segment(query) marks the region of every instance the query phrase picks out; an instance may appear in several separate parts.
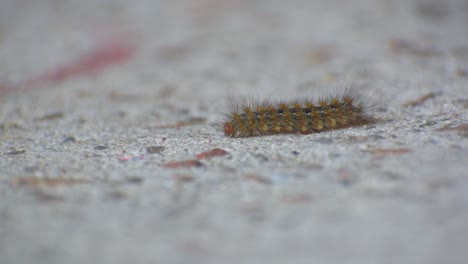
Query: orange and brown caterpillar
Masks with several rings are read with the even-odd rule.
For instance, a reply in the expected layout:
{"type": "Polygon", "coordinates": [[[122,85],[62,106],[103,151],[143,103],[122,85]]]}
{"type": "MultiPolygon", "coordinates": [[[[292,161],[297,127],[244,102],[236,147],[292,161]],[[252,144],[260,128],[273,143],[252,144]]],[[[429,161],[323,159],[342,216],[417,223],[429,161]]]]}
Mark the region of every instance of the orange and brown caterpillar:
{"type": "Polygon", "coordinates": [[[362,92],[355,92],[347,90],[340,95],[331,96],[317,100],[297,100],[289,102],[270,102],[266,101],[259,103],[254,102],[237,105],[231,113],[227,115],[224,125],[224,135],[231,137],[248,137],[278,134],[307,134],[368,124],[373,122],[374,118],[369,115],[368,110],[369,108],[363,97],[362,92]]]}

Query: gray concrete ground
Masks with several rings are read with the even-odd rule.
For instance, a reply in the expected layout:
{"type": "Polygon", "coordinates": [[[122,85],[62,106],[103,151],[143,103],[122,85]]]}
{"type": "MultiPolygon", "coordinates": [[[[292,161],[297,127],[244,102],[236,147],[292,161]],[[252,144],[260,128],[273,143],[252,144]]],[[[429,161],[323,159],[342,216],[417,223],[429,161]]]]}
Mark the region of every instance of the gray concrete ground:
{"type": "Polygon", "coordinates": [[[468,2],[463,0],[440,1],[434,0],[401,1],[341,0],[251,1],[239,0],[114,1],[0,0],[0,263],[467,263],[468,255],[468,2]],[[229,98],[245,96],[274,99],[317,96],[341,89],[351,81],[365,84],[378,124],[308,135],[284,135],[239,139],[225,138],[219,125],[229,98]]]}

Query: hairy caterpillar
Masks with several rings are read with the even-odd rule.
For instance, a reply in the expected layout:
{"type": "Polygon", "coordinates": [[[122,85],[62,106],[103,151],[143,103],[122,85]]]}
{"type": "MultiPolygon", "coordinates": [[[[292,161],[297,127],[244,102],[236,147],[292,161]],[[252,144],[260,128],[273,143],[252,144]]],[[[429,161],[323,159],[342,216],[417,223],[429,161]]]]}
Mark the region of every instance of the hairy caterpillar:
{"type": "Polygon", "coordinates": [[[232,137],[248,137],[279,134],[307,134],[368,124],[373,122],[374,118],[369,114],[369,105],[366,101],[363,93],[348,89],[340,94],[333,95],[316,100],[309,100],[305,99],[286,102],[271,102],[267,101],[259,102],[245,102],[235,105],[232,111],[227,115],[223,125],[225,136],[232,137]]]}

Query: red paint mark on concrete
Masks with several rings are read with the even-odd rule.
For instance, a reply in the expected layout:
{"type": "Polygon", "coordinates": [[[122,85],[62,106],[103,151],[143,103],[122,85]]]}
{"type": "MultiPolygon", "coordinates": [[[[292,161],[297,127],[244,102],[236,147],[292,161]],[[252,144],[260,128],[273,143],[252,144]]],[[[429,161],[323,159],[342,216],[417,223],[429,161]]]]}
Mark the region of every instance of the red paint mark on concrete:
{"type": "Polygon", "coordinates": [[[219,148],[215,148],[210,151],[203,152],[196,155],[196,158],[199,160],[204,159],[208,159],[213,157],[222,156],[229,154],[230,153],[224,150],[219,148]]]}
{"type": "Polygon", "coordinates": [[[132,56],[134,49],[129,43],[125,43],[114,41],[97,47],[96,49],[72,62],[58,67],[58,68],[49,71],[42,75],[24,82],[29,85],[37,83],[39,84],[46,83],[54,83],[63,81],[76,76],[94,74],[110,66],[122,63],[128,60],[132,56]]]}
{"type": "Polygon", "coordinates": [[[125,155],[117,158],[119,159],[117,160],[122,161],[139,160],[144,160],[145,158],[145,156],[143,155],[137,156],[125,155]]]}
{"type": "Polygon", "coordinates": [[[5,83],[0,83],[0,94],[8,92],[14,90],[15,87],[12,85],[5,83]]]}
{"type": "Polygon", "coordinates": [[[119,159],[117,160],[122,161],[127,161],[132,159],[134,157],[130,156],[122,156],[117,158],[119,159]]]}
{"type": "Polygon", "coordinates": [[[70,63],[59,66],[57,68],[47,71],[43,74],[23,81],[15,85],[9,84],[4,84],[0,83],[0,92],[7,92],[23,88],[28,89],[49,84],[58,83],[74,77],[86,75],[95,74],[111,66],[123,63],[129,60],[134,53],[135,49],[134,45],[124,40],[112,40],[99,45],[93,50],[88,53],[83,55],[70,63]]]}
{"type": "Polygon", "coordinates": [[[169,162],[161,165],[163,166],[161,167],[170,168],[184,168],[197,167],[201,167],[205,165],[198,160],[213,158],[211,157],[223,156],[228,154],[230,153],[220,148],[216,148],[209,151],[203,152],[196,155],[196,159],[192,160],[186,160],[169,162]]]}

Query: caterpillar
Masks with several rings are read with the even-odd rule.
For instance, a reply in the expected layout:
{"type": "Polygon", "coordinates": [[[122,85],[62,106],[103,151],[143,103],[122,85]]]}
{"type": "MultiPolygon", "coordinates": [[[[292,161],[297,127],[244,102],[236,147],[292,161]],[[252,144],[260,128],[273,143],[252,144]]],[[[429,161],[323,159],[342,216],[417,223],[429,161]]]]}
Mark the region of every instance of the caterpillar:
{"type": "Polygon", "coordinates": [[[287,101],[272,102],[265,100],[260,102],[256,101],[248,102],[245,100],[237,104],[233,104],[233,110],[227,115],[223,124],[224,134],[226,136],[235,138],[240,137],[250,137],[279,134],[308,134],[315,133],[354,126],[359,126],[372,123],[374,119],[369,112],[369,105],[362,91],[358,92],[348,89],[341,93],[321,98],[317,100],[302,99],[287,101]]]}

